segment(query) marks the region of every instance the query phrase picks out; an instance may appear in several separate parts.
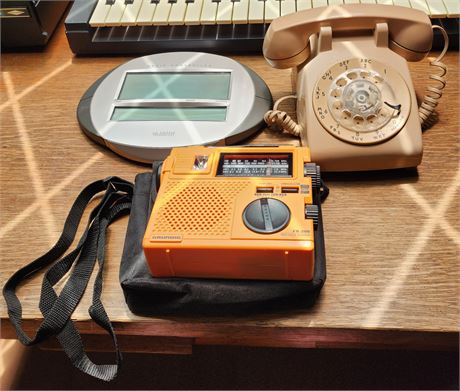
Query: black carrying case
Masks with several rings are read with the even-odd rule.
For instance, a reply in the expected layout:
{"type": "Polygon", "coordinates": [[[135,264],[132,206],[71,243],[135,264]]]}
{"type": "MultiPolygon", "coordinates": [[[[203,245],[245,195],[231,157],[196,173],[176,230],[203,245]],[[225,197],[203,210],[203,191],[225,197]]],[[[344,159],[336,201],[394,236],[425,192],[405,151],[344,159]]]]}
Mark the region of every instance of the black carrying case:
{"type": "Polygon", "coordinates": [[[268,312],[298,308],[307,308],[314,304],[326,279],[326,267],[323,228],[321,210],[321,200],[327,196],[327,187],[320,187],[314,194],[314,201],[319,210],[318,223],[315,233],[315,257],[314,278],[310,281],[280,281],[174,278],[156,278],[151,275],[148,269],[142,246],[143,238],[153,204],[156,198],[159,177],[157,174],[161,163],[155,162],[152,173],[143,173],[136,176],[131,209],[120,268],[120,281],[128,307],[133,313],[146,316],[157,315],[229,315],[268,312]]]}
{"type": "Polygon", "coordinates": [[[25,345],[33,345],[55,336],[74,366],[93,377],[106,381],[114,379],[118,373],[122,358],[115,331],[101,300],[105,259],[106,233],[109,226],[121,216],[130,214],[120,269],[120,280],[128,307],[134,313],[141,315],[230,315],[269,312],[309,307],[314,303],[324,283],[326,276],[323,229],[321,215],[321,200],[327,196],[328,190],[324,184],[314,188],[314,201],[318,207],[318,223],[315,232],[315,265],[314,278],[309,282],[245,280],[170,278],[155,278],[149,273],[142,247],[144,233],[157,192],[160,162],[154,163],[152,172],[140,174],[136,177],[135,185],[118,177],[110,177],[88,184],[80,193],[72,205],[64,225],[63,232],[53,247],[43,255],[17,270],[8,280],[2,290],[8,309],[10,320],[17,333],[19,340],[25,345]],[[116,352],[115,364],[96,364],[87,356],[78,330],[71,317],[85,291],[96,264],[98,269],[94,282],[92,300],[89,312],[92,319],[110,335],[116,352]],[[44,317],[34,336],[29,336],[22,327],[22,305],[15,291],[22,282],[46,268],[38,305],[44,317]],[[102,193],[98,203],[91,211],[86,227],[75,248],[68,253],[82,219],[84,211],[95,196],[102,193]],[[63,278],[67,279],[63,288],[58,292],[53,288],[63,278]]]}

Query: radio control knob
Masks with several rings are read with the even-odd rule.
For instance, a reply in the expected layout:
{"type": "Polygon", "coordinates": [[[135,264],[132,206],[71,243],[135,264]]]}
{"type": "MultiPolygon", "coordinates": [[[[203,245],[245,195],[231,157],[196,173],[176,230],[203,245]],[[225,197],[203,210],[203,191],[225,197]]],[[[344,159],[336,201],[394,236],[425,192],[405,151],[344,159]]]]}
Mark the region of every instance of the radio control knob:
{"type": "Polygon", "coordinates": [[[312,186],[315,190],[321,187],[321,183],[320,166],[319,166],[314,163],[305,163],[304,166],[304,177],[308,177],[307,176],[311,177],[312,181],[312,186]]]}
{"type": "Polygon", "coordinates": [[[277,199],[271,198],[261,198],[256,200],[255,200],[248,204],[243,212],[243,221],[247,228],[257,233],[270,234],[280,231],[288,225],[290,218],[290,211],[286,204],[277,199]]]}
{"type": "Polygon", "coordinates": [[[307,204],[309,205],[305,205],[305,218],[313,220],[313,224],[315,229],[317,228],[319,220],[319,210],[317,205],[313,205],[307,204]]]}

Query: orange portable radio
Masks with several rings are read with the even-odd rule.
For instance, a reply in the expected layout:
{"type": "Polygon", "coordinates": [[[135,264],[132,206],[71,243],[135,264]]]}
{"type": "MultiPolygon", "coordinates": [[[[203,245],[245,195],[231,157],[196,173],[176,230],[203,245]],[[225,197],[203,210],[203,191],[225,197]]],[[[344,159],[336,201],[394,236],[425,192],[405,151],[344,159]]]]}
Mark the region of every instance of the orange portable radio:
{"type": "Polygon", "coordinates": [[[286,280],[311,280],[314,272],[315,250],[315,230],[321,216],[317,196],[320,185],[319,167],[310,161],[309,148],[292,146],[266,147],[200,147],[174,148],[162,165],[159,190],[143,240],[143,247],[151,273],[156,277],[188,277],[286,280]]]}

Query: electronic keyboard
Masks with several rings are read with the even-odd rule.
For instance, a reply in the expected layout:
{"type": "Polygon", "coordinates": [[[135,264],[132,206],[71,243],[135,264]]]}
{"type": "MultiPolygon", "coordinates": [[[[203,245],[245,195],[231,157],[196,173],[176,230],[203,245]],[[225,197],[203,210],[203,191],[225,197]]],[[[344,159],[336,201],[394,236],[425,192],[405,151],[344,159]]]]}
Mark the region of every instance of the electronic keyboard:
{"type": "MultiPolygon", "coordinates": [[[[301,10],[329,5],[356,3],[373,3],[405,6],[422,10],[432,19],[432,23],[442,25],[450,36],[450,49],[458,50],[460,4],[460,0],[98,0],[75,0],[65,22],[66,32],[72,51],[77,54],[140,54],[184,50],[231,53],[260,52],[265,34],[271,21],[277,17],[301,10]]],[[[441,50],[443,46],[443,39],[439,31],[435,29],[434,34],[433,49],[441,50]]]]}

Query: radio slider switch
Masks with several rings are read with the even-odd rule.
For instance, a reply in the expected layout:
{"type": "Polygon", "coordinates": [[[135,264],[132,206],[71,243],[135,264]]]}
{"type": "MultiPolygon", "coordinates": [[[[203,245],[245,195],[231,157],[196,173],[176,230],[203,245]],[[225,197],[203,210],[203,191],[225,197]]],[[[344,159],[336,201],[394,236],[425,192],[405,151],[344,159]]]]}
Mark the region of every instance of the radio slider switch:
{"type": "Polygon", "coordinates": [[[270,186],[264,187],[259,187],[259,185],[256,189],[256,192],[259,193],[273,193],[274,189],[273,187],[268,187],[270,186]]]}
{"type": "Polygon", "coordinates": [[[284,187],[281,187],[281,193],[299,193],[299,187],[297,186],[288,186],[284,187]]]}

